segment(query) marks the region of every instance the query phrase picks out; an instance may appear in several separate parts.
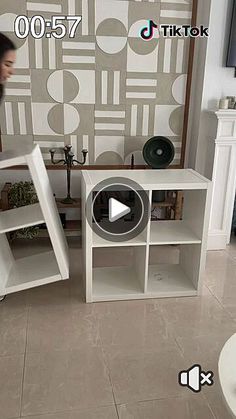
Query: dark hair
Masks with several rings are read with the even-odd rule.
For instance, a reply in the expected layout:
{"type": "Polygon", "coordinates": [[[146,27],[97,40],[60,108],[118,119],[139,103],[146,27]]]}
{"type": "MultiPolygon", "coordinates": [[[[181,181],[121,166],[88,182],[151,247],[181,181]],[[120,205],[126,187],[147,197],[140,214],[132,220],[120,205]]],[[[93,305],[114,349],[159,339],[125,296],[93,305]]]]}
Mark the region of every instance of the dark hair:
{"type": "MultiPolygon", "coordinates": [[[[5,53],[11,50],[16,50],[16,47],[14,43],[6,36],[2,33],[0,33],[0,80],[1,78],[1,66],[5,53]]],[[[0,103],[1,101],[3,96],[4,88],[2,83],[0,83],[0,103]]]]}

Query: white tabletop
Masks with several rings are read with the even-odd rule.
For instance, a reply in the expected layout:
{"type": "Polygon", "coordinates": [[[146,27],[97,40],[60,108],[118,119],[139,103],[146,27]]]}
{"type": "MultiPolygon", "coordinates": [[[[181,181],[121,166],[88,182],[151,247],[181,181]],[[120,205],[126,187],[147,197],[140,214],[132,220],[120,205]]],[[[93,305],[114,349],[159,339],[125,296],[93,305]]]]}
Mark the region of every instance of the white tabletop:
{"type": "Polygon", "coordinates": [[[208,185],[210,181],[191,169],[166,169],[158,170],[152,169],[148,170],[97,170],[81,171],[87,185],[94,186],[100,182],[112,177],[121,177],[129,179],[141,185],[145,189],[162,189],[166,190],[171,189],[207,189],[208,185]]]}
{"type": "Polygon", "coordinates": [[[220,355],[218,365],[220,382],[224,397],[230,410],[232,414],[236,417],[236,334],[234,334],[226,343],[223,348],[220,355]]]}

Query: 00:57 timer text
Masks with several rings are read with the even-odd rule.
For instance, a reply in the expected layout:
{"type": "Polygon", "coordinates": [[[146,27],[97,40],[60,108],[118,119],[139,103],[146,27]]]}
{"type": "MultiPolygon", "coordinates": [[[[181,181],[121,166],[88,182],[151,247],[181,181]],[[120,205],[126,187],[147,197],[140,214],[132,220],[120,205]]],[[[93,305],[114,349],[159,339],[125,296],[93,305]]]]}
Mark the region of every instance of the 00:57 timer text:
{"type": "Polygon", "coordinates": [[[51,19],[46,21],[44,17],[40,15],[33,16],[31,19],[24,15],[19,15],[15,20],[14,25],[14,29],[15,33],[18,38],[23,39],[30,35],[35,39],[39,39],[45,36],[49,38],[53,37],[57,39],[63,39],[67,34],[69,31],[69,38],[74,38],[77,29],[82,19],[82,16],[52,16],[51,19]],[[68,21],[72,23],[68,29],[68,31],[64,21],[68,21]],[[46,30],[49,29],[49,32],[46,30]]]}

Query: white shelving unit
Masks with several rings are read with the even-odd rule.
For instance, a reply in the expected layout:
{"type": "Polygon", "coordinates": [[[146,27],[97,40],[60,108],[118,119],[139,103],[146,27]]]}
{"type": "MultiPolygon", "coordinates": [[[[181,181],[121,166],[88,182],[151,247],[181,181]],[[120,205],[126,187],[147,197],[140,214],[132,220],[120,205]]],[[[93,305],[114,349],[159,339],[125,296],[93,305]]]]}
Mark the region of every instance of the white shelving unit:
{"type": "Polygon", "coordinates": [[[38,196],[39,203],[6,211],[0,212],[0,296],[14,292],[69,278],[68,248],[48,177],[39,146],[24,150],[24,154],[12,152],[6,152],[0,153],[0,169],[20,165],[27,165],[38,196]],[[14,259],[6,234],[7,232],[31,226],[37,225],[46,223],[52,246],[52,251],[29,256],[19,259],[14,259]]]}
{"type": "Polygon", "coordinates": [[[210,181],[191,169],[166,170],[125,170],[121,172],[116,170],[82,171],[82,229],[84,272],[84,279],[87,302],[121,300],[166,297],[193,296],[201,293],[202,275],[205,265],[206,249],[212,188],[210,181]],[[100,182],[106,179],[121,176],[132,180],[139,184],[148,194],[151,207],[153,191],[162,190],[180,190],[184,192],[184,201],[183,216],[181,221],[149,221],[146,228],[138,237],[126,242],[111,242],[97,236],[92,230],[85,216],[85,204],[90,191],[100,182]]]}

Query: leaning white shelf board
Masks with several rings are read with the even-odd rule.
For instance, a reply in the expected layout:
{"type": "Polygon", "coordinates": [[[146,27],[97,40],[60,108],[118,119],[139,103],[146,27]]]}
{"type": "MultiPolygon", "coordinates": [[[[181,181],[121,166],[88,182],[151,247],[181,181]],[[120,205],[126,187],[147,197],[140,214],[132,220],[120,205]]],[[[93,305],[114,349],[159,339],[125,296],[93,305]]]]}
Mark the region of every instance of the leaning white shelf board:
{"type": "Polygon", "coordinates": [[[164,170],[95,170],[82,172],[82,238],[84,267],[83,271],[87,302],[137,299],[167,297],[192,296],[201,293],[202,275],[205,266],[206,248],[212,187],[210,181],[191,169],[166,169],[164,170]],[[179,221],[170,221],[154,222],[149,220],[146,229],[137,237],[127,242],[110,242],[99,237],[93,232],[85,216],[86,200],[91,190],[101,181],[116,177],[128,178],[139,184],[148,194],[151,207],[153,190],[179,190],[184,191],[184,204],[183,219],[179,221]],[[158,246],[166,246],[167,251],[174,245],[178,245],[180,250],[179,264],[159,263],[153,264],[150,256],[154,247],[158,250],[158,246]],[[113,266],[109,264],[113,256],[115,260],[120,251],[123,255],[120,261],[132,261],[129,266],[113,266]],[[96,266],[95,259],[96,252],[103,252],[104,266],[96,266]]]}
{"type": "Polygon", "coordinates": [[[68,279],[69,275],[69,267],[68,248],[56,205],[45,166],[39,146],[37,145],[31,148],[25,149],[23,153],[16,153],[9,151],[0,153],[0,169],[22,164],[27,165],[40,203],[28,206],[0,212],[0,295],[5,295],[14,292],[60,280],[68,279]],[[34,255],[15,260],[10,247],[5,233],[14,230],[35,225],[45,223],[51,240],[53,251],[34,255]]]}

